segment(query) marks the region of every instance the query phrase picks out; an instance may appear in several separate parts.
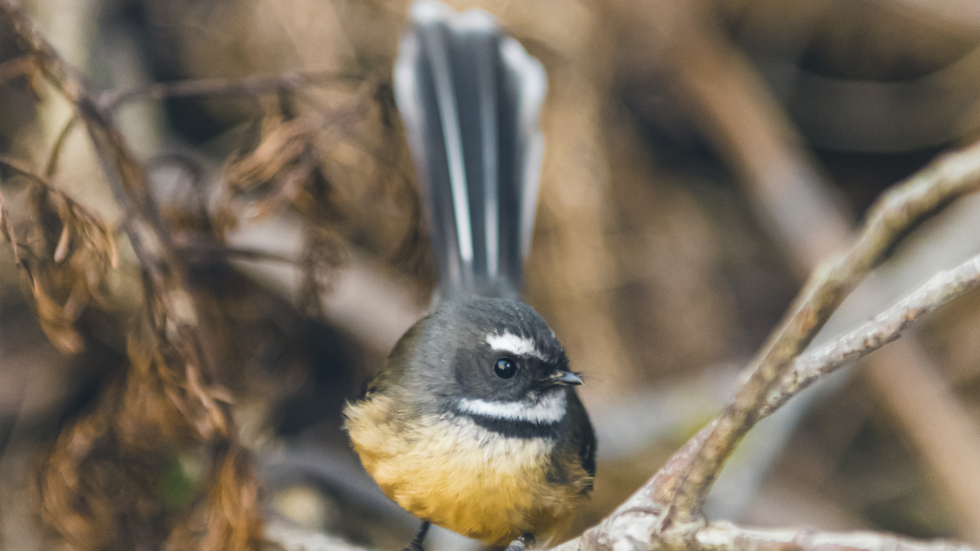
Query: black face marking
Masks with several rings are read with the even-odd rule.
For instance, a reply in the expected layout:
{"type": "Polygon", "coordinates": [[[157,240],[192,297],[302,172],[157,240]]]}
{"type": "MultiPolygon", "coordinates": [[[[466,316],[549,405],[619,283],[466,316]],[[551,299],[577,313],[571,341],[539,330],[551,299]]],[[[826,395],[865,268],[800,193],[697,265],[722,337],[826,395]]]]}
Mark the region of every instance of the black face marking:
{"type": "Polygon", "coordinates": [[[528,305],[512,300],[469,297],[450,302],[432,316],[431,331],[427,331],[425,342],[420,342],[414,353],[437,371],[448,367],[448,374],[454,384],[436,393],[448,398],[461,397],[493,401],[510,402],[523,400],[531,392],[545,390],[539,382],[557,370],[567,369],[567,361],[562,347],[541,316],[528,305]],[[508,335],[514,336],[510,341],[519,340],[534,344],[526,354],[519,354],[512,350],[497,350],[488,341],[488,337],[508,335]],[[442,355],[441,359],[429,358],[429,354],[442,355]]]}
{"type": "MultiPolygon", "coordinates": [[[[418,324],[417,340],[406,344],[396,363],[406,367],[398,374],[399,386],[407,399],[427,402],[436,412],[447,413],[452,412],[460,400],[476,400],[495,403],[527,403],[535,397],[555,391],[555,374],[567,371],[569,367],[563,348],[541,316],[528,305],[514,300],[468,296],[452,298],[418,324]],[[510,349],[504,351],[493,347],[510,349]]],[[[480,421],[494,429],[506,430],[506,415],[503,420],[480,421]]]]}
{"type": "Polygon", "coordinates": [[[465,415],[469,418],[476,424],[483,428],[506,437],[519,438],[546,438],[557,439],[561,437],[563,431],[560,423],[545,425],[534,424],[521,421],[494,418],[472,415],[465,415]]]}

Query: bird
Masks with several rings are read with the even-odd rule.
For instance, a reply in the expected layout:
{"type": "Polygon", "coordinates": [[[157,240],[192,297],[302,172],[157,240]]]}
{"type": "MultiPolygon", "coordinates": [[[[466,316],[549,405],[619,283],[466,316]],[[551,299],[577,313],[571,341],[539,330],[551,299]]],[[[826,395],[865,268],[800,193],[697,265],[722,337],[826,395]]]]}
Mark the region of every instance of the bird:
{"type": "Polygon", "coordinates": [[[574,388],[582,383],[581,373],[572,371],[564,348],[539,312],[521,300],[523,261],[529,250],[544,141],[537,122],[548,84],[543,67],[484,10],[457,13],[440,2],[425,0],[412,4],[410,25],[401,41],[393,75],[393,89],[414,162],[437,265],[437,285],[429,312],[400,338],[362,398],[345,406],[345,428],[362,464],[388,497],[423,521],[419,531],[405,551],[420,551],[431,523],[494,546],[507,546],[509,551],[549,542],[569,527],[575,511],[592,492],[595,470],[596,438],[589,416],[574,388]]]}

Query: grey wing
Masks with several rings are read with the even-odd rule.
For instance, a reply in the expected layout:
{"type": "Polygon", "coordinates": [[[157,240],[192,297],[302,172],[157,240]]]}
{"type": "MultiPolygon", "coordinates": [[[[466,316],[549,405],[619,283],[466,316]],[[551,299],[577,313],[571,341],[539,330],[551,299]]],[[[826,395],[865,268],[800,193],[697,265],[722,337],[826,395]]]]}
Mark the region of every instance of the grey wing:
{"type": "MultiPolygon", "coordinates": [[[[573,441],[578,445],[578,455],[582,466],[590,476],[594,478],[596,473],[596,461],[597,441],[594,430],[587,412],[576,393],[571,392],[572,398],[569,403],[570,412],[573,422],[573,441]]],[[[593,485],[591,481],[585,491],[591,491],[593,485]]]]}

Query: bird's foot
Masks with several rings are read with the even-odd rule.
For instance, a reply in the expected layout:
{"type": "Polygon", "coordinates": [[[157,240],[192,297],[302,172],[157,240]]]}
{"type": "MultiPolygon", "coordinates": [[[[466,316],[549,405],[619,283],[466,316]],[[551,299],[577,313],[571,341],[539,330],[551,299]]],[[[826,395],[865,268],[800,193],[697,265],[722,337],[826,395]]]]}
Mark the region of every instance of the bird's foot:
{"type": "Polygon", "coordinates": [[[427,520],[421,526],[418,533],[409,545],[404,548],[403,551],[424,551],[423,542],[427,534],[430,524],[427,520]]]}
{"type": "Polygon", "coordinates": [[[526,547],[532,545],[534,542],[534,538],[532,534],[526,534],[523,536],[519,537],[513,541],[509,545],[505,551],[526,551],[526,547]]]}

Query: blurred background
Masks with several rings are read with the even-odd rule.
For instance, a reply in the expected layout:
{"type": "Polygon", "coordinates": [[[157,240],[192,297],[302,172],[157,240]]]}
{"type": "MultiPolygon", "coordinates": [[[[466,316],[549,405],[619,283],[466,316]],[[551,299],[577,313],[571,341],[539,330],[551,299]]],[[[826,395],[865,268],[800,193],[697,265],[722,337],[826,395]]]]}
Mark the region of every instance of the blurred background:
{"type": "MultiPolygon", "coordinates": [[[[144,336],[160,313],[144,292],[145,275],[119,226],[127,212],[116,202],[86,133],[67,102],[27,63],[7,21],[0,20],[0,151],[6,159],[0,181],[14,243],[0,245],[0,544],[5,549],[233,548],[207,535],[216,517],[231,516],[226,494],[247,513],[224,521],[231,535],[266,521],[270,548],[296,546],[298,529],[330,533],[358,545],[394,550],[406,544],[417,527],[362,472],[340,429],[343,401],[354,398],[399,336],[427,309],[434,274],[408,154],[389,79],[408,4],[400,0],[22,0],[21,4],[40,30],[101,96],[149,176],[167,230],[189,270],[188,292],[197,302],[211,356],[207,391],[229,406],[248,460],[229,475],[220,465],[228,443],[208,437],[182,399],[195,389],[164,329],[144,336]],[[185,88],[150,85],[188,79],[210,79],[185,88]]],[[[550,323],[588,383],[581,390],[599,437],[597,490],[575,529],[591,526],[640,485],[734,393],[741,373],[815,263],[841,249],[876,196],[946,150],[971,143],[980,129],[980,5],[966,0],[545,0],[450,3],[489,10],[546,66],[550,83],[542,120],[546,152],[525,297],[550,323]]],[[[727,468],[711,496],[709,516],[758,526],[885,530],[922,538],[949,537],[980,543],[980,296],[972,294],[941,310],[910,336],[800,396],[754,430],[727,468]]],[[[817,343],[859,324],[933,274],[980,252],[980,201],[968,197],[916,230],[839,310],[817,343]]],[[[430,541],[431,551],[471,548],[475,545],[443,532],[430,541]]]]}

